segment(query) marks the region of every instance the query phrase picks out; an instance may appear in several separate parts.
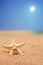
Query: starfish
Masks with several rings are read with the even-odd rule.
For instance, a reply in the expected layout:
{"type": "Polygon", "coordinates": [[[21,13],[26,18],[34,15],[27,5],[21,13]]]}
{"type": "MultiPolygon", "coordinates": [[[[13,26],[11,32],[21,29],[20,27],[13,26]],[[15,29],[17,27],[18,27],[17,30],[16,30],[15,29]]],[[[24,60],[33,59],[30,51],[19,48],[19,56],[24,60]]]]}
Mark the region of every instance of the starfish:
{"type": "Polygon", "coordinates": [[[12,42],[15,44],[5,45],[1,46],[5,48],[9,51],[6,51],[10,53],[10,55],[14,55],[13,54],[15,51],[15,49],[17,53],[18,51],[22,56],[23,54],[23,52],[18,48],[24,45],[24,42],[22,42],[18,44],[14,41],[12,42]]]}

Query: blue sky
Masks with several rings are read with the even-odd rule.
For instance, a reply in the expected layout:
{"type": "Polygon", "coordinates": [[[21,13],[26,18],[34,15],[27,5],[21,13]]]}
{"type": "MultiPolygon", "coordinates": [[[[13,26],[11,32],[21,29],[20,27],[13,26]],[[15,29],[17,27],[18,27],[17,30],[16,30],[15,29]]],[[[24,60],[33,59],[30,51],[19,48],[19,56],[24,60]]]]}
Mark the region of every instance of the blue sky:
{"type": "Polygon", "coordinates": [[[41,31],[43,31],[43,0],[0,0],[0,30],[20,30],[18,29],[22,30],[20,29],[25,30],[31,30],[38,31],[36,30],[41,31]],[[36,7],[36,11],[32,13],[32,12],[29,11],[29,7],[31,6],[35,6],[36,7]]]}

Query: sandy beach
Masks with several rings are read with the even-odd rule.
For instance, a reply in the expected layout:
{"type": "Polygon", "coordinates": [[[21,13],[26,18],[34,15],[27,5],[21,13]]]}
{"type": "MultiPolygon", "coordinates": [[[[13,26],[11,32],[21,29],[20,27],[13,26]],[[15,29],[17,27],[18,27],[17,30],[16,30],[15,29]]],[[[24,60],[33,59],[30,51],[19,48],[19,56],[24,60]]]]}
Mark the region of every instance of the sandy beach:
{"type": "Polygon", "coordinates": [[[0,65],[43,65],[43,35],[40,35],[39,33],[39,35],[32,32],[26,31],[0,31],[0,65]],[[24,55],[23,56],[19,54],[17,55],[12,55],[11,57],[9,53],[6,53],[3,51],[7,50],[3,48],[2,45],[7,44],[12,44],[11,41],[11,39],[15,39],[13,40],[19,42],[17,43],[21,42],[25,42],[25,43],[20,49],[23,53],[24,55]]]}

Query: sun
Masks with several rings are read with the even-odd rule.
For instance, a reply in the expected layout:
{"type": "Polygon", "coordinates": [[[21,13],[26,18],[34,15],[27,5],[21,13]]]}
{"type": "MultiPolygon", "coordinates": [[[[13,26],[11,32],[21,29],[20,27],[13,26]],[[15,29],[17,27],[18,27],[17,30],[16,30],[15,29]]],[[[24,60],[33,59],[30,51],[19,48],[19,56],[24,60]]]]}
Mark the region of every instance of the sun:
{"type": "Polygon", "coordinates": [[[30,6],[29,11],[31,12],[35,12],[36,8],[35,6],[30,6]]]}

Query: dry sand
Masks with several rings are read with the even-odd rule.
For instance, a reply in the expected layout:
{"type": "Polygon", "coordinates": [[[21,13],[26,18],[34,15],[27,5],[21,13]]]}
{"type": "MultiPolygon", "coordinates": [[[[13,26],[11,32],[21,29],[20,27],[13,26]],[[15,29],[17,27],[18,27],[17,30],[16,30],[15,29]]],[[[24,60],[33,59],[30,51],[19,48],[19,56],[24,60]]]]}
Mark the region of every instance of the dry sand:
{"type": "Polygon", "coordinates": [[[43,35],[38,35],[28,31],[0,31],[0,65],[43,65],[43,35]],[[11,56],[7,53],[4,52],[5,49],[1,47],[3,46],[1,45],[7,44],[11,44],[11,39],[13,39],[18,42],[23,42],[21,41],[25,42],[25,45],[24,46],[20,48],[24,54],[24,56],[20,55],[20,54],[12,56],[11,56]]]}

